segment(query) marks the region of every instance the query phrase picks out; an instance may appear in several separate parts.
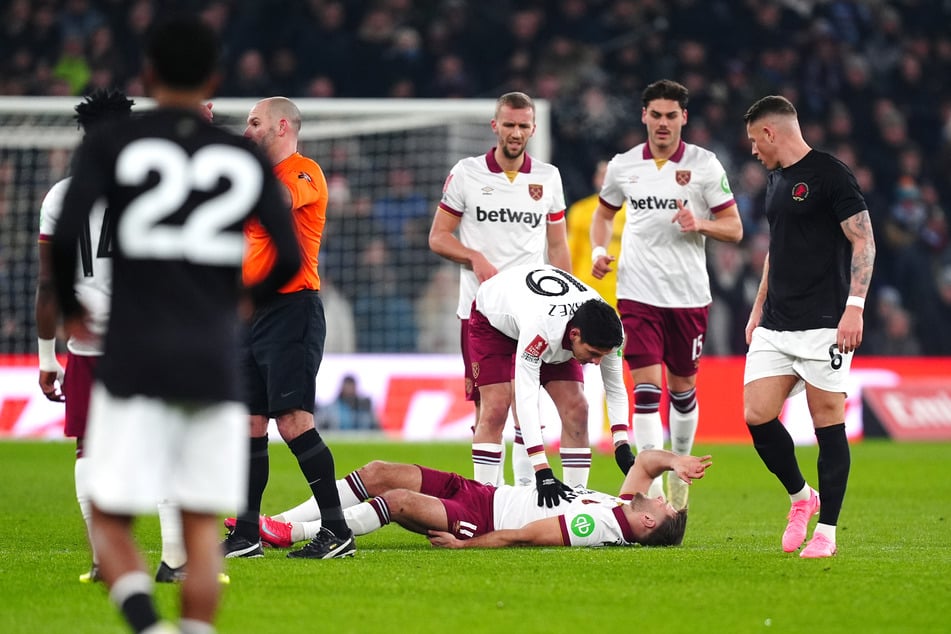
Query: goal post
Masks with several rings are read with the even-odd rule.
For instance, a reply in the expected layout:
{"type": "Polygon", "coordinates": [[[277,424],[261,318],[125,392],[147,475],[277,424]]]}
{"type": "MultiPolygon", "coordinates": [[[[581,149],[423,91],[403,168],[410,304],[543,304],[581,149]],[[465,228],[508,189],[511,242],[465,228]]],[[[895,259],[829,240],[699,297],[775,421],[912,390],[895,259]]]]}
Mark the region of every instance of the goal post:
{"type": "MultiPolygon", "coordinates": [[[[317,161],[327,177],[330,193],[320,269],[327,312],[329,352],[450,352],[458,350],[458,327],[453,318],[458,279],[454,267],[428,251],[428,229],[448,171],[461,158],[486,152],[495,141],[489,123],[494,114],[495,99],[431,100],[294,99],[302,115],[299,151],[317,161]]],[[[78,97],[0,97],[0,354],[35,352],[33,306],[36,278],[36,244],[40,203],[51,185],[68,174],[73,151],[81,139],[74,117],[78,97]]],[[[240,133],[256,99],[212,99],[215,122],[240,133]]],[[[536,103],[537,130],[527,149],[533,156],[548,162],[551,154],[551,104],[540,99],[536,103]]],[[[150,99],[135,98],[134,113],[155,106],[150,99]]]]}

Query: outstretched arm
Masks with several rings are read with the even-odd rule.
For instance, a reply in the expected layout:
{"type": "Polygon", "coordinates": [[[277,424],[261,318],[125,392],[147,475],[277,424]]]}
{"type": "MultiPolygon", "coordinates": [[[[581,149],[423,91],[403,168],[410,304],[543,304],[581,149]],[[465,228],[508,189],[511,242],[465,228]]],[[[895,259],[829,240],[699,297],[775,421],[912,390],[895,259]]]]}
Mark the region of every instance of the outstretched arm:
{"type": "Polygon", "coordinates": [[[459,540],[450,532],[430,530],[427,535],[433,546],[453,549],[468,548],[492,548],[522,546],[564,546],[559,517],[550,517],[532,522],[518,529],[506,529],[493,531],[467,540],[459,540]]]}
{"type": "Polygon", "coordinates": [[[695,479],[699,479],[703,477],[707,468],[712,465],[712,458],[709,454],[701,457],[689,456],[681,456],[665,450],[644,450],[639,452],[634,463],[622,484],[619,495],[624,496],[639,493],[646,493],[654,479],[665,471],[673,471],[685,482],[689,484],[695,479]]]}

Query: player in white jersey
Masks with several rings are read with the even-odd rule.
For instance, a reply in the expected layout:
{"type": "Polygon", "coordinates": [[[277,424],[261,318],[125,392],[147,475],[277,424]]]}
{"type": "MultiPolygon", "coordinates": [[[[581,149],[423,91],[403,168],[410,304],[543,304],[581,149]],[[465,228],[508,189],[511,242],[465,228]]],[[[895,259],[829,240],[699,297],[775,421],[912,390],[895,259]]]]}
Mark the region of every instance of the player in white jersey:
{"type": "Polygon", "coordinates": [[[677,545],[682,542],[687,518],[687,509],[676,510],[661,497],[649,498],[644,495],[653,478],[670,469],[686,482],[701,478],[712,463],[710,457],[679,456],[667,450],[641,452],[615,495],[589,490],[579,486],[570,492],[568,501],[555,508],[536,505],[534,487],[495,486],[482,484],[455,474],[413,465],[374,461],[337,482],[346,505],[361,498],[370,500],[348,507],[345,512],[349,524],[358,535],[370,532],[393,521],[409,530],[428,535],[433,545],[452,548],[538,545],[542,546],[677,545]]]}
{"type": "MultiPolygon", "coordinates": [[[[88,462],[83,452],[89,401],[96,364],[102,353],[102,338],[108,321],[112,283],[112,267],[108,240],[104,234],[106,210],[103,202],[97,202],[91,212],[87,226],[80,239],[80,260],[77,266],[76,287],[77,297],[87,311],[91,331],[97,339],[86,341],[70,337],[67,343],[67,364],[65,372],[55,356],[55,340],[59,311],[52,288],[52,267],[49,243],[60,216],[63,199],[72,179],[68,177],[54,184],[41,203],[38,248],[38,280],[35,305],[39,358],[39,386],[48,399],[55,402],[65,402],[65,436],[76,438],[74,478],[77,499],[89,536],[92,513],[89,491],[88,462]]],[[[185,554],[178,508],[166,500],[159,505],[162,554],[155,580],[162,582],[181,581],[184,577],[185,554]]],[[[119,91],[96,90],[75,107],[78,126],[85,132],[114,118],[128,118],[134,102],[119,91]]],[[[92,552],[92,569],[79,577],[81,582],[101,581],[97,552],[90,541],[92,552]]]]}
{"type": "MultiPolygon", "coordinates": [[[[472,452],[475,478],[481,482],[502,482],[503,431],[508,409],[484,411],[481,392],[474,386],[467,334],[471,305],[479,285],[500,271],[516,265],[550,263],[564,270],[571,270],[565,219],[565,202],[560,173],[556,167],[529,156],[525,149],[536,128],[534,103],[527,94],[512,91],[499,97],[491,125],[498,142],[487,154],[463,159],[453,167],[444,185],[442,198],[436,210],[429,238],[430,247],[436,253],[461,265],[457,314],[461,322],[461,346],[464,363],[466,398],[476,404],[476,416],[472,452]]],[[[587,435],[587,421],[567,413],[581,410],[572,407],[564,413],[561,451],[565,482],[586,484],[591,456],[587,435]]],[[[525,446],[517,423],[513,457],[516,482],[532,483],[532,470],[525,455],[525,446]]],[[[579,408],[584,396],[573,383],[555,380],[546,386],[549,391],[561,393],[562,402],[573,401],[579,408]]]]}
{"type": "MultiPolygon", "coordinates": [[[[520,546],[536,546],[679,545],[683,539],[687,517],[686,509],[676,510],[662,498],[648,498],[644,494],[655,477],[670,469],[686,482],[701,478],[712,463],[710,456],[680,456],[664,450],[646,450],[638,454],[616,495],[591,490],[578,486],[568,493],[568,499],[557,507],[538,506],[535,487],[483,484],[454,473],[436,470],[418,465],[372,461],[336,482],[347,523],[356,535],[368,534],[393,521],[411,531],[428,535],[432,545],[450,548],[520,546]]],[[[281,516],[262,516],[262,524],[278,538],[274,545],[287,547],[319,529],[319,514],[314,521],[285,521],[281,516]]],[[[311,500],[311,508],[317,513],[316,504],[311,500]]]]}
{"type": "MultiPolygon", "coordinates": [[[[539,390],[544,385],[563,419],[569,407],[578,407],[575,416],[587,421],[587,401],[566,403],[562,398],[565,392],[548,389],[552,380],[573,383],[576,391],[583,394],[583,363],[593,363],[600,366],[608,403],[608,415],[612,424],[626,420],[627,406],[619,348],[623,341],[622,327],[616,313],[594,290],[559,268],[549,265],[521,265],[501,272],[481,285],[473,302],[468,333],[468,342],[475,383],[482,393],[484,412],[504,410],[514,401],[539,494],[539,504],[557,505],[564,486],[552,474],[544,447],[539,409],[539,390]]],[[[633,460],[624,430],[615,439],[620,445],[618,455],[627,457],[618,464],[626,471],[633,460]]],[[[570,482],[571,487],[584,483],[570,482]]]]}
{"type": "MultiPolygon", "coordinates": [[[[700,413],[696,398],[696,378],[712,299],[705,258],[705,238],[736,242],[742,239],[742,223],[724,169],[713,153],[683,141],[680,134],[687,121],[688,90],[683,86],[667,79],[650,84],[642,93],[642,118],[649,140],[610,160],[591,228],[593,275],[600,279],[611,271],[614,259],[605,252],[613,231],[613,217],[626,201],[627,211],[617,275],[618,307],[627,337],[624,355],[631,370],[634,387],[633,431],[638,451],[665,445],[659,408],[664,365],[670,406],[669,422],[672,451],[684,455],[691,452],[700,413]]],[[[677,478],[668,478],[668,497],[678,509],[687,505],[687,490],[677,478]]],[[[659,478],[650,491],[652,497],[664,491],[659,478]]]]}
{"type": "MultiPolygon", "coordinates": [[[[551,265],[522,265],[500,272],[482,284],[472,305],[468,335],[476,385],[483,391],[483,411],[505,411],[514,398],[534,475],[528,495],[537,496],[537,505],[551,508],[570,498],[574,487],[568,487],[553,476],[544,448],[539,415],[539,389],[549,379],[573,382],[583,394],[582,362],[599,365],[607,398],[609,419],[613,427],[623,426],[628,411],[619,346],[623,340],[621,323],[612,307],[605,303],[598,293],[566,272],[551,265]],[[512,380],[514,366],[514,395],[512,380]]],[[[311,536],[321,515],[311,499],[272,518],[262,517],[262,532],[272,544],[285,545],[311,536]],[[288,521],[311,524],[292,534],[288,521]]],[[[625,430],[616,433],[616,461],[626,474],[634,461],[625,430]]],[[[370,495],[355,498],[338,487],[342,505],[346,507],[364,499],[370,495]]],[[[559,412],[566,409],[559,392],[550,393],[559,412]]],[[[585,399],[579,418],[587,419],[587,403],[585,399]]]]}

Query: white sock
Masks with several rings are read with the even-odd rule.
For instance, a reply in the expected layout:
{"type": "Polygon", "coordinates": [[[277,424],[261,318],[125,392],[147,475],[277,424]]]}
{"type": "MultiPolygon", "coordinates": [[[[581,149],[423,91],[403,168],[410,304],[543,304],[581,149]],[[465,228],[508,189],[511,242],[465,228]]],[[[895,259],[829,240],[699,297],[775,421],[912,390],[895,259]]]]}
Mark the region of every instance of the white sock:
{"type": "MultiPolygon", "coordinates": [[[[637,452],[647,449],[664,449],[664,438],[662,421],[659,412],[650,413],[633,413],[632,424],[637,452]]],[[[662,475],[653,480],[647,493],[648,497],[653,498],[664,494],[663,481],[662,475]]]]}
{"type": "Polygon", "coordinates": [[[495,443],[472,443],[472,457],[474,468],[474,480],[485,484],[496,485],[499,480],[501,471],[501,467],[502,445],[495,443]]]}
{"type": "Polygon", "coordinates": [[[669,422],[671,445],[671,451],[679,455],[689,455],[692,449],[698,424],[699,416],[699,404],[690,411],[686,413],[682,413],[672,407],[669,409],[669,422]]]}
{"type": "Polygon", "coordinates": [[[344,510],[344,518],[355,535],[363,535],[375,531],[390,522],[389,510],[384,499],[379,497],[344,510]]]}
{"type": "Polygon", "coordinates": [[[562,481],[568,486],[573,488],[579,485],[586,488],[591,465],[592,453],[590,448],[567,448],[562,446],[560,450],[560,455],[563,471],[563,477],[562,481]]]}
{"type": "Polygon", "coordinates": [[[93,563],[98,565],[98,557],[91,538],[92,510],[92,504],[89,495],[89,485],[90,471],[88,459],[80,457],[76,459],[74,466],[74,481],[77,501],[87,530],[87,539],[90,545],[93,563]]]}
{"type": "Polygon", "coordinates": [[[178,568],[186,564],[187,557],[183,541],[180,507],[166,499],[158,504],[158,512],[162,544],[161,561],[165,562],[170,568],[178,568]]]}
{"type": "Polygon", "coordinates": [[[371,497],[367,491],[358,472],[354,471],[345,477],[337,481],[337,486],[338,494],[342,508],[347,508],[364,502],[371,497]]]}
{"type": "Polygon", "coordinates": [[[315,498],[312,496],[302,503],[277,515],[272,516],[272,519],[281,522],[304,522],[318,520],[321,518],[319,507],[316,502],[315,498]]]}
{"type": "Polygon", "coordinates": [[[179,627],[181,631],[181,634],[215,634],[216,630],[213,624],[193,619],[188,619],[182,618],[179,622],[179,627]]]}
{"type": "Polygon", "coordinates": [[[515,441],[513,442],[511,459],[514,479],[515,486],[531,486],[535,484],[534,469],[522,439],[520,428],[516,428],[515,433],[515,441]]]}
{"type": "Polygon", "coordinates": [[[121,609],[124,602],[131,596],[137,594],[145,594],[151,596],[153,593],[153,582],[151,577],[148,573],[138,570],[133,570],[122,575],[115,581],[109,590],[109,597],[112,602],[121,609]]]}
{"type": "Polygon", "coordinates": [[[790,495],[791,502],[806,501],[810,499],[811,491],[811,487],[806,483],[800,491],[794,494],[790,495]]]}
{"type": "Polygon", "coordinates": [[[295,543],[302,541],[308,541],[314,538],[320,531],[322,523],[319,519],[315,521],[291,522],[291,540],[295,543]]]}
{"type": "Polygon", "coordinates": [[[817,524],[814,530],[814,535],[820,534],[828,538],[831,542],[835,543],[836,539],[836,526],[827,524],[817,523],[817,524]]]}

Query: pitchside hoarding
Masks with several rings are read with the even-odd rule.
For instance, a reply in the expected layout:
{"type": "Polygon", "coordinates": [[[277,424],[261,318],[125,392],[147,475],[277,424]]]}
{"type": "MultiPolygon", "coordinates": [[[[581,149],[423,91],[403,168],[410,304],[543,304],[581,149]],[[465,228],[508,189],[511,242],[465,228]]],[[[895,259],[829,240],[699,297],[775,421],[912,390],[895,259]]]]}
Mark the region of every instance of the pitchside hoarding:
{"type": "MultiPolygon", "coordinates": [[[[455,355],[328,355],[324,360],[317,381],[317,408],[334,400],[344,375],[354,375],[361,393],[372,398],[385,434],[391,438],[409,440],[467,440],[474,421],[473,405],[464,400],[460,358],[455,355]]],[[[895,435],[903,439],[951,438],[951,425],[944,417],[951,409],[951,358],[885,358],[861,357],[854,360],[850,381],[846,418],[847,432],[852,439],[863,436],[863,393],[877,411],[881,409],[915,433],[895,435]]],[[[61,439],[64,405],[47,401],[38,388],[35,356],[0,356],[0,437],[61,439]]],[[[750,442],[743,419],[742,391],[743,357],[710,357],[703,360],[698,381],[698,395],[701,411],[697,442],[750,442]]],[[[598,368],[586,367],[586,392],[591,403],[589,427],[592,445],[611,443],[602,403],[603,393],[598,368]]],[[[782,417],[798,445],[815,442],[804,394],[788,399],[782,417]]],[[[552,402],[543,396],[545,439],[556,443],[560,434],[560,424],[552,402]]],[[[511,439],[511,422],[506,431],[511,439]]]]}

